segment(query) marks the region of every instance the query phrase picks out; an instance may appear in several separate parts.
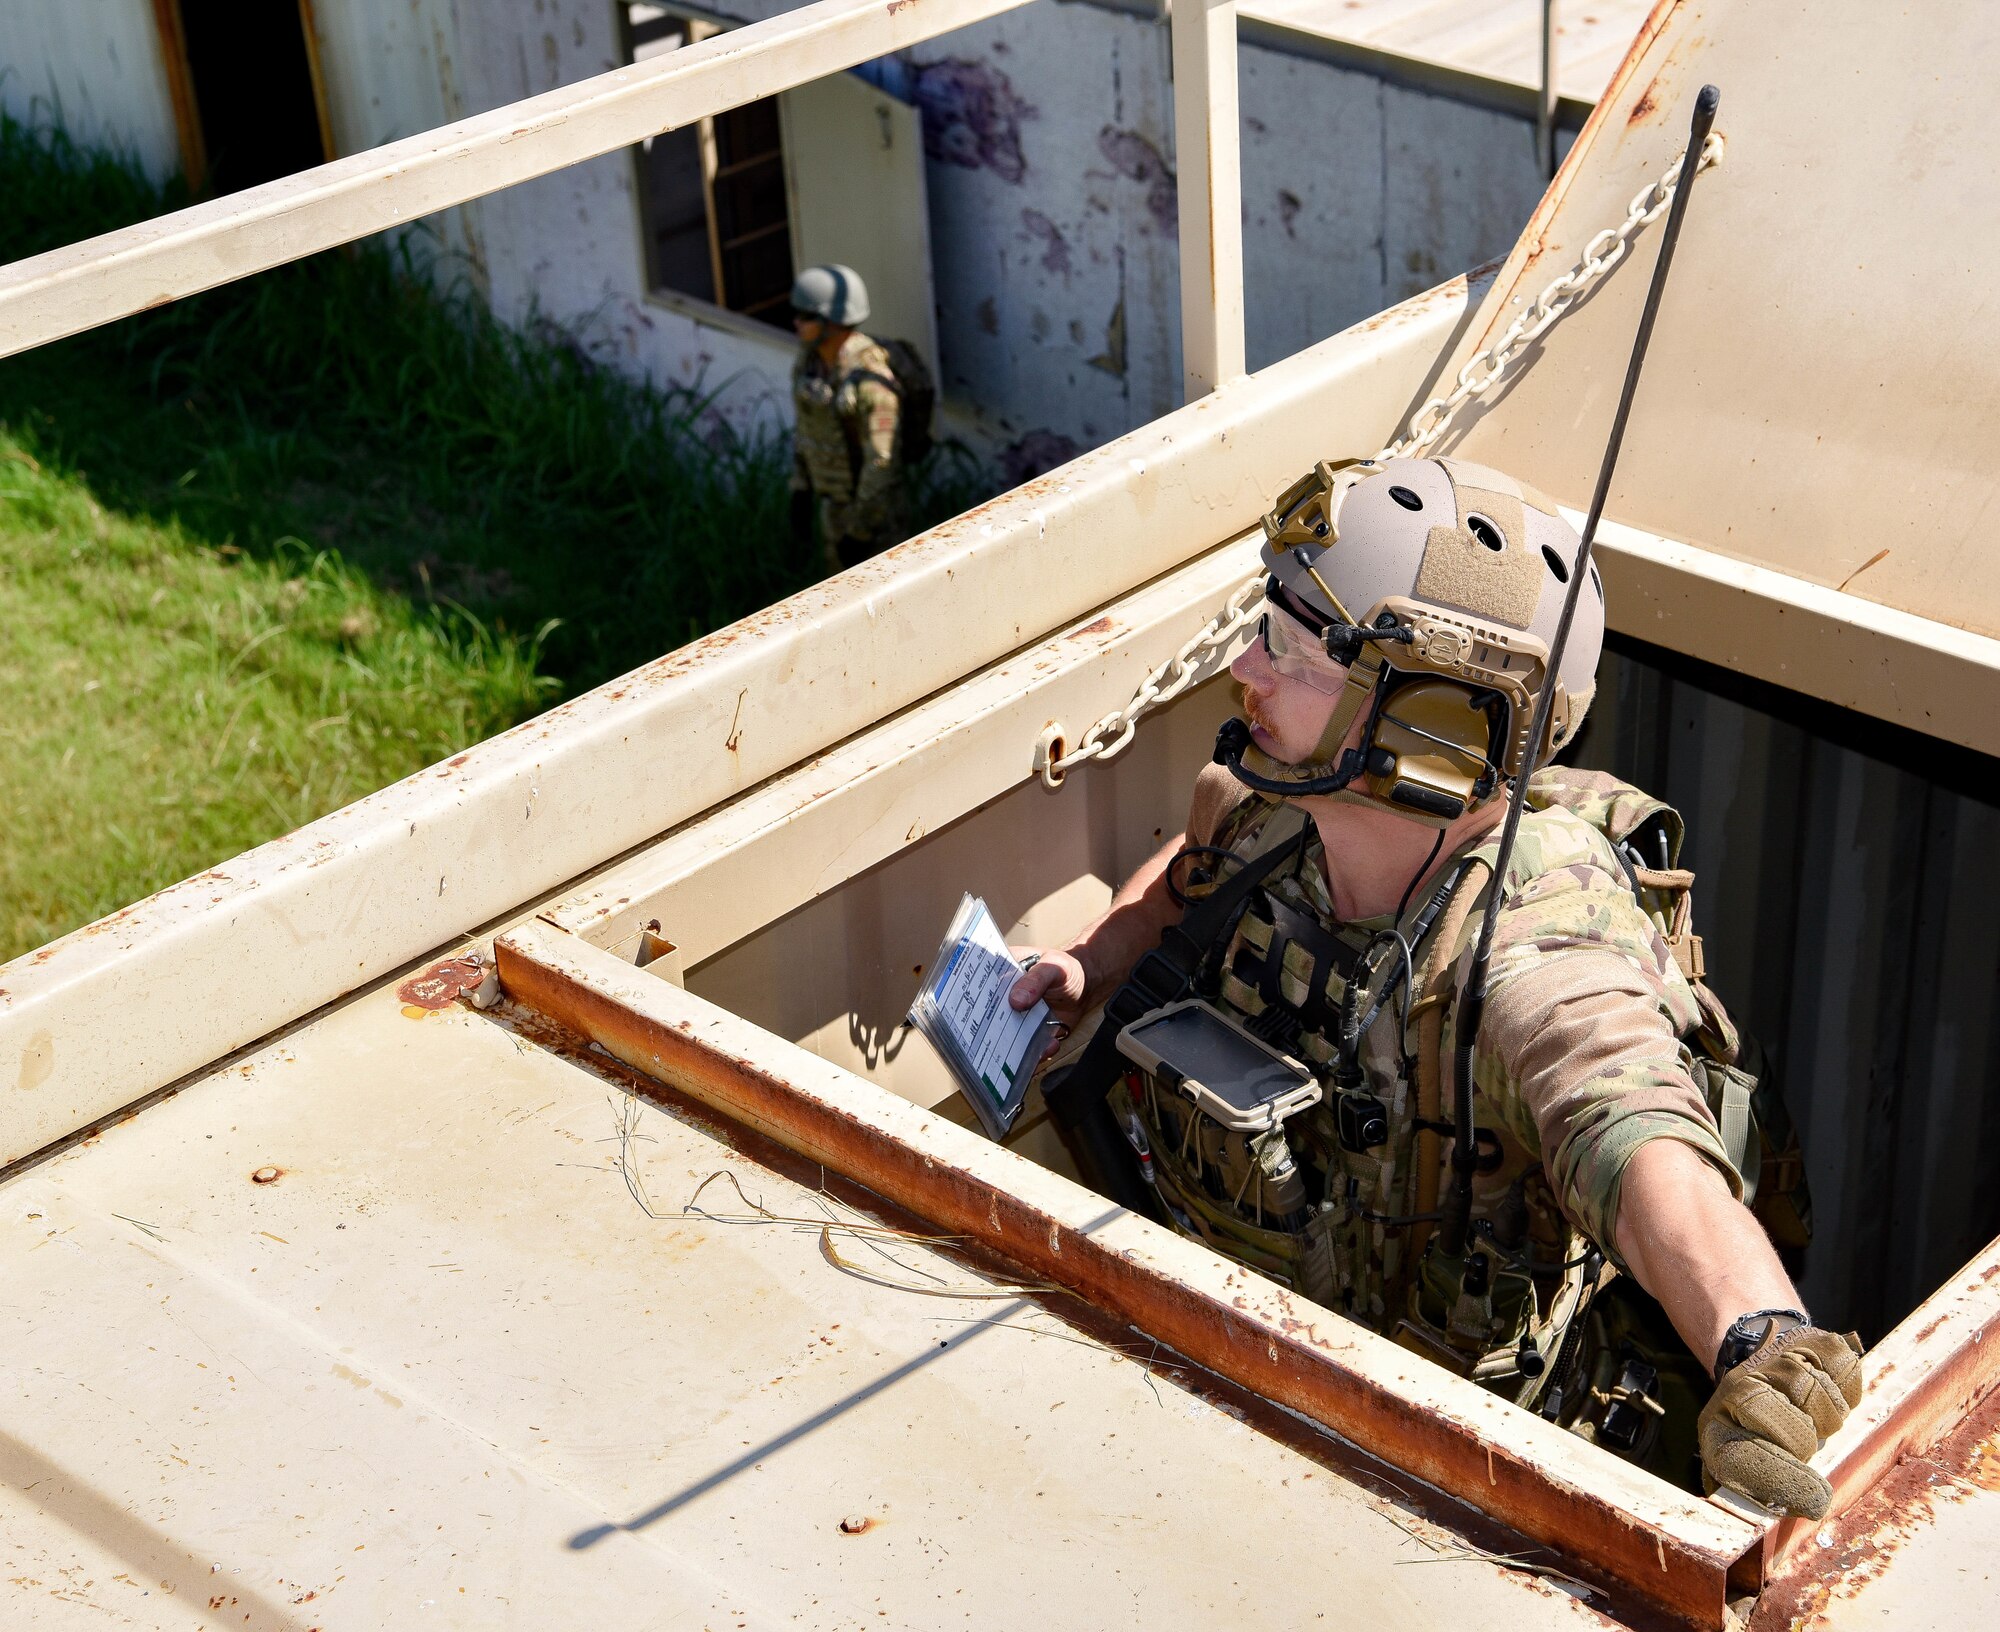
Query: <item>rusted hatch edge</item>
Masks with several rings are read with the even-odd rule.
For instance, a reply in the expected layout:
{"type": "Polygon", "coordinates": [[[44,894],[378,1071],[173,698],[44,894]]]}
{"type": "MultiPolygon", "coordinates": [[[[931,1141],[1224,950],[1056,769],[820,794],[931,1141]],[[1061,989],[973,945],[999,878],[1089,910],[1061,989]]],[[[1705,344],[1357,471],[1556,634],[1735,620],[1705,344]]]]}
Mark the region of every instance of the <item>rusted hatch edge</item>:
{"type": "Polygon", "coordinates": [[[1189,1359],[1302,1415],[1566,1556],[1607,1575],[1688,1625],[1720,1629],[1733,1566],[1757,1573],[1767,1526],[1693,1497],[1599,1452],[1561,1430],[1141,1218],[1114,1209],[1081,1187],[571,935],[527,924],[495,941],[501,984],[510,996],[600,1046],[631,1067],[846,1175],[946,1232],[965,1234],[1167,1344],[1189,1359]]]}

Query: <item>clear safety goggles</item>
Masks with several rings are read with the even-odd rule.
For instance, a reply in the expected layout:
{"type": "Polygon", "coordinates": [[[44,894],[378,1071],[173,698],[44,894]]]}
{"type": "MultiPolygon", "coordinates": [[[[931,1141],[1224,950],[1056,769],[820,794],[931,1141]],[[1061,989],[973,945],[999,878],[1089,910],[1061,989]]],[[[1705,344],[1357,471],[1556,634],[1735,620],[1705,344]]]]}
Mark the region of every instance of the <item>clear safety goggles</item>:
{"type": "Polygon", "coordinates": [[[1320,634],[1284,608],[1271,589],[1267,589],[1266,608],[1260,623],[1259,635],[1273,671],[1324,695],[1337,696],[1345,685],[1348,671],[1327,653],[1320,634]]]}

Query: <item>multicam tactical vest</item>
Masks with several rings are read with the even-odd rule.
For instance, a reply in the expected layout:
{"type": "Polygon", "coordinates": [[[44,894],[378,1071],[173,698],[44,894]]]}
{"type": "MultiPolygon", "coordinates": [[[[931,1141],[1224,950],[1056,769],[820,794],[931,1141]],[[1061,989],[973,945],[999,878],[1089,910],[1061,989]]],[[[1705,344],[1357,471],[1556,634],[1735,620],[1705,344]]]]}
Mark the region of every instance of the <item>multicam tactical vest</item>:
{"type": "MultiPolygon", "coordinates": [[[[1177,1096],[1140,1089],[1132,1104],[1147,1132],[1161,1196],[1179,1226],[1318,1302],[1386,1333],[1400,1316],[1414,1232],[1391,1222],[1414,1211],[1417,1110],[1413,1064],[1398,1035],[1407,996],[1399,993],[1360,1034],[1355,1061],[1363,1091],[1385,1111],[1385,1140],[1362,1150],[1340,1139],[1339,1090],[1329,1089],[1319,1105],[1266,1134],[1246,1135],[1224,1131],[1177,1096]]],[[[1224,950],[1209,966],[1206,996],[1254,1033],[1317,1069],[1336,1065],[1338,1029],[1349,1002],[1366,1005],[1367,971],[1381,971],[1391,925],[1386,918],[1343,924],[1333,910],[1318,834],[1311,830],[1297,806],[1252,797],[1226,816],[1211,843],[1247,863],[1278,845],[1294,844],[1299,852],[1253,895],[1224,950]]]]}
{"type": "Polygon", "coordinates": [[[843,505],[854,499],[860,456],[859,442],[871,404],[863,399],[876,390],[892,392],[879,381],[893,377],[889,355],[876,341],[857,331],[846,339],[832,368],[827,368],[813,347],[803,347],[793,367],[792,382],[796,420],[795,447],[819,499],[843,505]]]}
{"type": "MultiPolygon", "coordinates": [[[[1321,1071],[1323,1100],[1264,1134],[1233,1133],[1134,1072],[1121,1107],[1173,1223],[1222,1252],[1506,1394],[1579,1427],[1579,1395],[1597,1394],[1597,1423],[1625,1386],[1608,1357],[1580,1353],[1581,1316],[1610,1272],[1556,1203],[1531,1121],[1481,1066],[1478,1112],[1484,1161],[1475,1182],[1474,1219],[1494,1249],[1472,1288],[1424,1255],[1428,1213],[1443,1187],[1451,1107],[1439,1088],[1439,1057],[1449,1059],[1452,1000],[1490,885],[1491,840],[1450,864],[1395,925],[1385,919],[1343,924],[1334,913],[1318,834],[1296,806],[1251,795],[1224,817],[1210,843],[1233,858],[1221,877],[1284,845],[1297,851],[1255,890],[1227,943],[1204,964],[1200,994],[1259,1036],[1321,1071]]],[[[1759,1166],[1748,1076],[1736,1066],[1736,1032],[1700,979],[1700,944],[1688,926],[1690,874],[1673,870],[1681,829],[1669,807],[1603,774],[1549,769],[1530,782],[1530,810],[1509,874],[1507,900],[1517,900],[1543,871],[1588,860],[1593,878],[1624,878],[1658,935],[1655,957],[1676,967],[1674,1023],[1688,1046],[1688,1067],[1723,1127],[1725,1152],[1755,1186],[1759,1166]],[[1636,865],[1614,845],[1637,832],[1664,847],[1656,866],[1636,865]]],[[[1808,1217],[1788,1126],[1783,1148],[1763,1151],[1768,1227],[1783,1244],[1792,1212],[1808,1217]]],[[[1784,1121],[1774,1095],[1764,1120],[1784,1121]]]]}

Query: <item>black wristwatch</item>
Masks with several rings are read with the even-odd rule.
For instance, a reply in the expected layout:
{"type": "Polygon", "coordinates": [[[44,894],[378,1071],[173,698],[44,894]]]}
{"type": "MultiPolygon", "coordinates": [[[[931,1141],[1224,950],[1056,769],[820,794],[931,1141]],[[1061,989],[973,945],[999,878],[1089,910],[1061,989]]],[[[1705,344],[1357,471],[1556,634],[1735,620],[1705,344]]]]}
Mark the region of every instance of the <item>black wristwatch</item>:
{"type": "Polygon", "coordinates": [[[1728,1329],[1717,1353],[1713,1373],[1718,1382],[1729,1371],[1747,1360],[1774,1335],[1811,1324],[1806,1311],[1786,1308],[1757,1310],[1739,1317],[1728,1329]]]}

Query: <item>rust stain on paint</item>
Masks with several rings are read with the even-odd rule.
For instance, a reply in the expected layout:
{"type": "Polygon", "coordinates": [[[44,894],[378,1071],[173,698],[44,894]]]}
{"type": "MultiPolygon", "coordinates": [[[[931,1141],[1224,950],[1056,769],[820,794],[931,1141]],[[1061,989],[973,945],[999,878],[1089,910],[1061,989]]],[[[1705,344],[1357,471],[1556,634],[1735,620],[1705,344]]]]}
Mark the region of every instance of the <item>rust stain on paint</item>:
{"type": "Polygon", "coordinates": [[[1749,1632],[1779,1632],[1818,1625],[1832,1602],[1853,1599],[1885,1573],[1904,1544],[1935,1522],[1941,1505],[1955,1505],[1981,1494],[2000,1493],[2000,1391],[1988,1394],[1953,1432],[1927,1451],[1905,1455],[1867,1495],[1816,1528],[1808,1546],[1766,1586],[1749,1623],[1749,1632]]]}
{"type": "Polygon", "coordinates": [[[405,1005],[423,1011],[434,1011],[448,1007],[462,995],[478,986],[485,975],[483,966],[476,958],[462,957],[442,961],[398,986],[397,993],[405,1005]]]}

